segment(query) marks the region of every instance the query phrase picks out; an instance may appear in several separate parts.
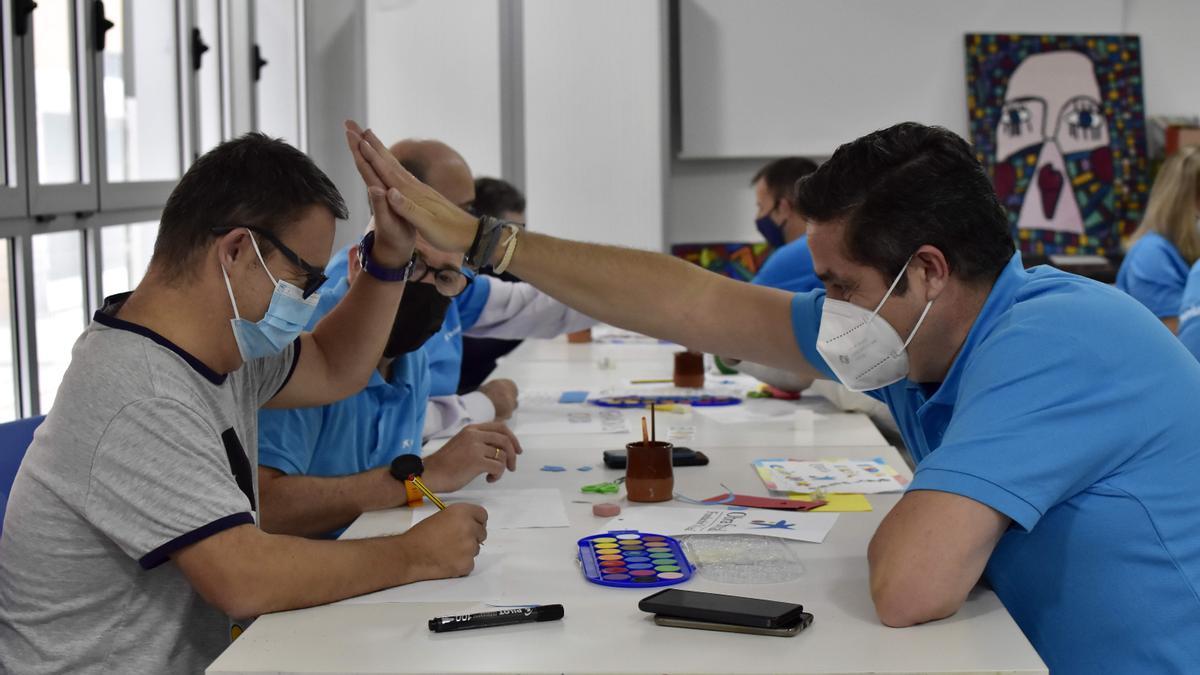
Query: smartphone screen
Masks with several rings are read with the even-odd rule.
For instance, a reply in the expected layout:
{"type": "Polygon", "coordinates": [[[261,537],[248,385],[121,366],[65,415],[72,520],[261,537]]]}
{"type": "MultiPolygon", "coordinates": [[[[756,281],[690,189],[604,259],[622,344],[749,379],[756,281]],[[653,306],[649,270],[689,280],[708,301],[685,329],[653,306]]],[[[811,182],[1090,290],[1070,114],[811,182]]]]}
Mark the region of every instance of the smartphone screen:
{"type": "Polygon", "coordinates": [[[643,599],[639,604],[640,610],[670,617],[676,617],[736,625],[775,628],[794,624],[803,612],[802,605],[775,601],[673,589],[667,589],[643,599]]]}

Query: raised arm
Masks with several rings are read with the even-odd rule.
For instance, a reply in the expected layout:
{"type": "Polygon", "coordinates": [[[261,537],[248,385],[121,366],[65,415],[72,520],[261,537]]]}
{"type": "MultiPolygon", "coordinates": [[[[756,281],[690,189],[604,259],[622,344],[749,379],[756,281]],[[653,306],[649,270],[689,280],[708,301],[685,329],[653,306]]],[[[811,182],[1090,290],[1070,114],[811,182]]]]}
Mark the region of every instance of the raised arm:
{"type": "MultiPolygon", "coordinates": [[[[271,399],[267,407],[288,408],[322,405],[342,399],[361,390],[368,382],[372,372],[377,366],[393,324],[395,313],[404,291],[405,282],[380,280],[368,274],[362,274],[353,279],[350,289],[338,304],[316,324],[313,331],[302,335],[300,357],[293,375],[286,386],[271,399]]],[[[384,190],[376,185],[371,185],[368,176],[364,175],[375,214],[375,241],[370,254],[375,265],[390,268],[404,267],[412,256],[414,237],[412,227],[395,216],[388,208],[384,190]]]]}
{"type": "MultiPolygon", "coordinates": [[[[510,268],[514,273],[565,304],[601,321],[686,345],[691,348],[756,361],[816,378],[822,376],[805,361],[795,342],[791,321],[790,295],[782,291],[749,285],[716,275],[674,257],[611,246],[575,242],[524,231],[520,237],[510,268]]],[[[433,246],[449,252],[467,252],[474,239],[478,221],[411,176],[390,154],[375,135],[348,122],[349,133],[362,138],[354,147],[357,163],[369,165],[381,184],[388,186],[388,203],[400,216],[412,224],[433,246]]]]}

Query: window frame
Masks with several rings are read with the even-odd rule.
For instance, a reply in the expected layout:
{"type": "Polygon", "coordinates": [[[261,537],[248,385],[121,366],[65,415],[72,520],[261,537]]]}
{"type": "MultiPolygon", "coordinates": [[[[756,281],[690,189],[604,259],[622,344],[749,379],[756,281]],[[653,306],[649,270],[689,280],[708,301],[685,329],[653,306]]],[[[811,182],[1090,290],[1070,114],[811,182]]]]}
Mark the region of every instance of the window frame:
{"type": "Polygon", "coordinates": [[[24,96],[22,91],[25,66],[23,37],[16,34],[13,19],[13,4],[9,2],[0,3],[0,99],[0,114],[3,118],[0,122],[4,127],[3,153],[6,180],[0,183],[0,218],[27,216],[29,210],[29,197],[26,181],[26,148],[24,96]]]}
{"type": "MultiPolygon", "coordinates": [[[[107,135],[104,131],[105,120],[104,75],[104,64],[101,52],[93,44],[90,49],[92,87],[94,91],[95,145],[100,207],[105,210],[144,208],[165,202],[178,179],[159,181],[131,181],[109,182],[107,167],[107,135]]],[[[190,96],[185,95],[189,40],[184,40],[185,30],[190,39],[190,27],[193,23],[188,12],[181,10],[184,2],[171,2],[176,80],[172,95],[176,98],[179,134],[177,139],[180,162],[176,168],[181,176],[190,162],[190,135],[187,131],[192,118],[188,109],[190,96]]],[[[92,24],[100,18],[95,14],[108,2],[119,2],[123,0],[92,0],[92,24]]]]}
{"type": "Polygon", "coordinates": [[[37,9],[30,11],[28,28],[21,40],[23,72],[23,101],[25,125],[25,175],[28,192],[28,215],[46,220],[53,219],[62,214],[95,212],[99,207],[99,195],[97,183],[97,154],[93,145],[95,137],[95,95],[93,78],[88,76],[93,40],[89,30],[91,15],[85,8],[85,0],[67,0],[70,9],[73,37],[75,85],[72,95],[76,97],[76,132],[78,141],[78,158],[79,179],[76,183],[44,185],[39,182],[38,152],[36,140],[37,127],[36,94],[35,26],[37,19],[37,9]]]}

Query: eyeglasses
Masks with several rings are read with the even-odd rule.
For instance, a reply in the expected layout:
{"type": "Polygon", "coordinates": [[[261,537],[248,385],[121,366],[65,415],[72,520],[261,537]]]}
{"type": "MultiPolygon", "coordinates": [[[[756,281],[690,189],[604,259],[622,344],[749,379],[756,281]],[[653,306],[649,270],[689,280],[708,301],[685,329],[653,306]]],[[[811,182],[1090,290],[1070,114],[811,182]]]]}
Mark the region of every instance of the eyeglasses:
{"type": "Polygon", "coordinates": [[[267,230],[253,226],[227,226],[212,228],[211,232],[216,235],[223,235],[238,229],[245,229],[255,233],[267,241],[273,246],[291,263],[303,271],[305,279],[302,288],[302,297],[306,299],[318,290],[327,280],[324,270],[307,262],[267,230]]]}
{"type": "Polygon", "coordinates": [[[408,281],[412,283],[421,281],[430,274],[434,275],[434,286],[441,295],[448,297],[455,297],[464,292],[474,279],[474,275],[469,275],[460,270],[452,268],[432,268],[419,254],[414,253],[413,264],[408,281]]]}

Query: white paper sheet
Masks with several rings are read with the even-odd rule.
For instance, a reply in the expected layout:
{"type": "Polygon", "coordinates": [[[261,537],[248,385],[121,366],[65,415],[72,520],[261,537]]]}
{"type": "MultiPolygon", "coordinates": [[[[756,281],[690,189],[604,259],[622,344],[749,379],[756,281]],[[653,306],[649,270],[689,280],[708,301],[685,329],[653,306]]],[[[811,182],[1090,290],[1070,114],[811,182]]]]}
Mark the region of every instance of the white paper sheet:
{"type": "Polygon", "coordinates": [[[762,509],[741,509],[731,510],[725,507],[703,508],[681,508],[658,506],[641,506],[627,509],[619,516],[607,522],[599,532],[626,529],[676,536],[694,534],[737,534],[766,536],[818,543],[822,542],[837,520],[837,513],[800,513],[762,509]]]}
{"type": "Polygon", "coordinates": [[[554,408],[542,407],[518,408],[509,424],[514,433],[520,437],[533,435],[586,434],[630,434],[626,419],[618,409],[608,409],[585,404],[555,404],[554,408]]]}
{"type": "MultiPolygon", "coordinates": [[[[488,511],[488,521],[487,526],[489,530],[539,528],[568,527],[569,523],[560,491],[554,487],[533,489],[500,489],[466,490],[439,496],[447,505],[459,502],[465,502],[480,505],[488,511]]],[[[412,521],[414,525],[435,514],[439,510],[433,505],[427,503],[413,510],[412,521]]]]}

